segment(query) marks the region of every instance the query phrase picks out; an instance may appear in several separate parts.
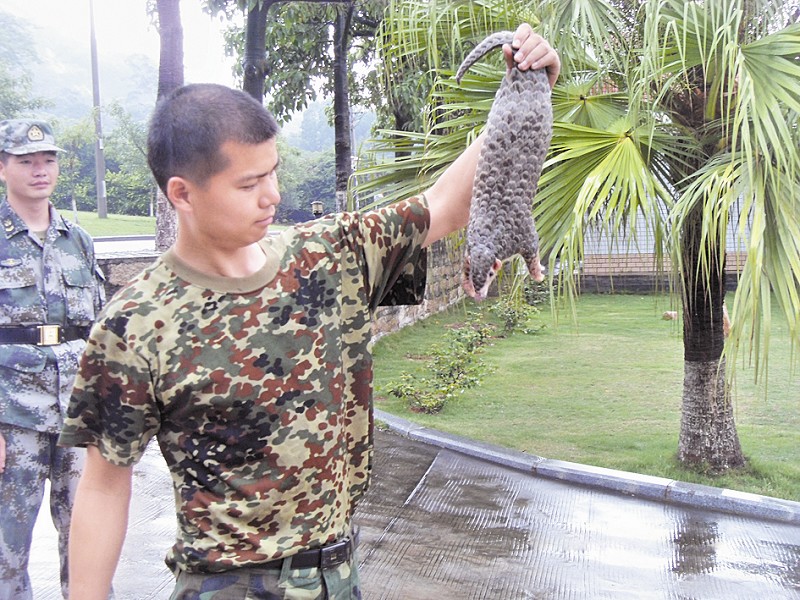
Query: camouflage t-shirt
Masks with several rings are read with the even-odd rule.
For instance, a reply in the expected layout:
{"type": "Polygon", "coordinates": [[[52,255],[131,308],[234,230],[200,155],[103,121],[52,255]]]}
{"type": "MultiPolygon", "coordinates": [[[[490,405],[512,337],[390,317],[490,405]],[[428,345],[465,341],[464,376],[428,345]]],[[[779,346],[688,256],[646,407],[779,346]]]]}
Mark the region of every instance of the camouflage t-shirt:
{"type": "MultiPolygon", "coordinates": [[[[0,327],[14,327],[53,324],[88,327],[93,323],[105,299],[102,274],[97,264],[91,237],[81,228],[66,221],[50,206],[50,224],[42,239],[30,230],[5,199],[0,204],[0,327]]],[[[75,340],[51,346],[0,343],[0,422],[43,432],[58,433],[62,424],[62,413],[69,399],[80,356],[85,346],[85,340],[75,340]]]]}
{"type": "Polygon", "coordinates": [[[414,198],[373,212],[342,214],[292,228],[262,243],[268,263],[259,273],[243,279],[212,278],[192,270],[169,251],[113,297],[92,334],[80,368],[61,442],[68,445],[96,445],[106,459],[121,466],[138,462],[150,437],[156,436],[174,480],[179,536],[166,561],[174,569],[210,572],[255,565],[334,541],[346,533],[355,502],[366,489],[371,466],[372,434],[372,359],[369,349],[371,313],[406,264],[418,257],[430,220],[424,199],[414,198]]]}

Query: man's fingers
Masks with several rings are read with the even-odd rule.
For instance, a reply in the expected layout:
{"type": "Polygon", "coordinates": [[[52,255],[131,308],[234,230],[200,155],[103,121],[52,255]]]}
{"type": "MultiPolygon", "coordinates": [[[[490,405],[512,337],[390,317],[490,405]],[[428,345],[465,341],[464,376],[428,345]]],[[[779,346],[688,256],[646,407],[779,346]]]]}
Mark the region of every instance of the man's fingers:
{"type": "Polygon", "coordinates": [[[551,88],[554,86],[560,72],[560,59],[557,53],[541,35],[534,33],[528,24],[522,24],[516,31],[511,45],[505,45],[503,49],[508,69],[512,69],[515,65],[521,70],[546,68],[551,88]]]}

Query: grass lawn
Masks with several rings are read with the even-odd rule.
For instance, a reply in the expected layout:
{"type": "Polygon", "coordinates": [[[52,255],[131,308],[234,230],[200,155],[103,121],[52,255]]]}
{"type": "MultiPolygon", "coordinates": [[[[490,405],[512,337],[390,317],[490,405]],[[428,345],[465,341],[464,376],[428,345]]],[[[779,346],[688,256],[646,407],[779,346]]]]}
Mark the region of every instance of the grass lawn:
{"type": "MultiPolygon", "coordinates": [[[[78,223],[93,237],[132,235],[155,235],[156,227],[156,217],[151,217],[109,214],[106,219],[100,219],[96,212],[78,211],[78,223]]],[[[69,220],[75,221],[74,214],[71,210],[60,209],[60,213],[69,220]]],[[[275,224],[270,227],[270,231],[279,231],[287,226],[275,224]]]]}
{"type": "Polygon", "coordinates": [[[556,324],[547,307],[534,319],[547,326],[535,335],[519,333],[495,340],[481,351],[481,359],[490,368],[481,383],[447,404],[441,413],[432,415],[411,412],[404,402],[386,393],[387,384],[404,371],[424,373],[428,348],[442,339],[446,327],[456,326],[466,320],[466,311],[476,309],[471,302],[381,339],[375,346],[376,407],[425,426],[545,457],[705,484],[800,501],[800,378],[790,376],[790,358],[785,324],[773,323],[768,386],[753,384],[753,370],[739,364],[735,400],[737,428],[749,466],[743,471],[714,478],[682,469],[675,459],[678,441],[683,373],[683,352],[680,321],[665,321],[660,317],[665,310],[675,310],[666,296],[618,295],[585,295],[578,302],[576,323],[564,312],[556,324]]]}
{"type": "MultiPolygon", "coordinates": [[[[78,211],[78,224],[82,227],[93,237],[128,235],[155,235],[156,227],[156,217],[148,217],[110,214],[104,219],[99,218],[96,212],[78,211]]],[[[61,215],[70,220],[75,222],[74,213],[70,210],[60,209],[61,215]]]]}

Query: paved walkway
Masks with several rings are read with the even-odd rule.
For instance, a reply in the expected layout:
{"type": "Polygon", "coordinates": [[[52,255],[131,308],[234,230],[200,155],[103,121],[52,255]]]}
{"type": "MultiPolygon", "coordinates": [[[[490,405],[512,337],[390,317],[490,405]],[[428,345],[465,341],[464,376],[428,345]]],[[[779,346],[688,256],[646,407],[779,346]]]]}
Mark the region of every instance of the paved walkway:
{"type": "MultiPolygon", "coordinates": [[[[356,516],[362,528],[360,557],[365,600],[643,599],[800,599],[800,504],[694,486],[691,494],[680,492],[668,503],[647,497],[658,489],[682,488],[674,482],[531,457],[420,428],[380,413],[396,432],[377,432],[374,481],[356,516]]],[[[175,530],[170,479],[154,443],[141,463],[137,466],[129,530],[115,582],[118,600],[168,599],[173,581],[162,562],[175,530]]],[[[59,598],[55,561],[55,541],[50,524],[41,517],[36,530],[35,553],[31,571],[37,599],[59,598]]]]}

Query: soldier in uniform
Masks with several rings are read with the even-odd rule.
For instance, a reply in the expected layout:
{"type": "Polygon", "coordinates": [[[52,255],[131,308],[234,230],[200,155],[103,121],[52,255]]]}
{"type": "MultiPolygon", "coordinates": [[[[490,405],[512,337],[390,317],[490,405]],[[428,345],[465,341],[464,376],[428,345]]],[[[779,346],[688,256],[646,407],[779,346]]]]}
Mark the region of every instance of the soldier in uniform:
{"type": "Polygon", "coordinates": [[[84,457],[84,451],[56,446],[65,410],[89,330],[104,301],[103,277],[96,263],[92,240],[83,229],[64,220],[49,201],[59,174],[57,151],[50,125],[41,121],[22,119],[0,121],[0,178],[6,186],[6,196],[0,205],[0,429],[0,599],[25,600],[33,597],[27,570],[33,528],[43,498],[45,479],[50,481],[50,514],[58,532],[62,590],[65,597],[68,593],[67,545],[72,503],[84,457]]]}
{"type": "MultiPolygon", "coordinates": [[[[372,361],[369,349],[371,312],[427,245],[466,224],[481,137],[424,194],[374,211],[334,214],[265,238],[280,199],[277,180],[277,126],[272,116],[247,94],[209,83],[181,87],[159,103],[150,123],[147,158],[157,182],[177,211],[179,227],[175,245],[114,296],[89,338],[60,442],[87,447],[87,461],[76,498],[70,552],[72,591],[76,600],[104,599],[113,576],[125,535],[132,471],[151,437],[156,437],[173,478],[178,524],[177,538],[166,558],[177,579],[173,599],[360,599],[352,520],[354,506],[367,488],[372,460],[372,361]]],[[[517,29],[515,57],[521,68],[551,67],[551,81],[558,75],[558,57],[548,44],[525,25],[517,29]]],[[[505,48],[507,62],[512,60],[512,47],[505,48]]]]}

